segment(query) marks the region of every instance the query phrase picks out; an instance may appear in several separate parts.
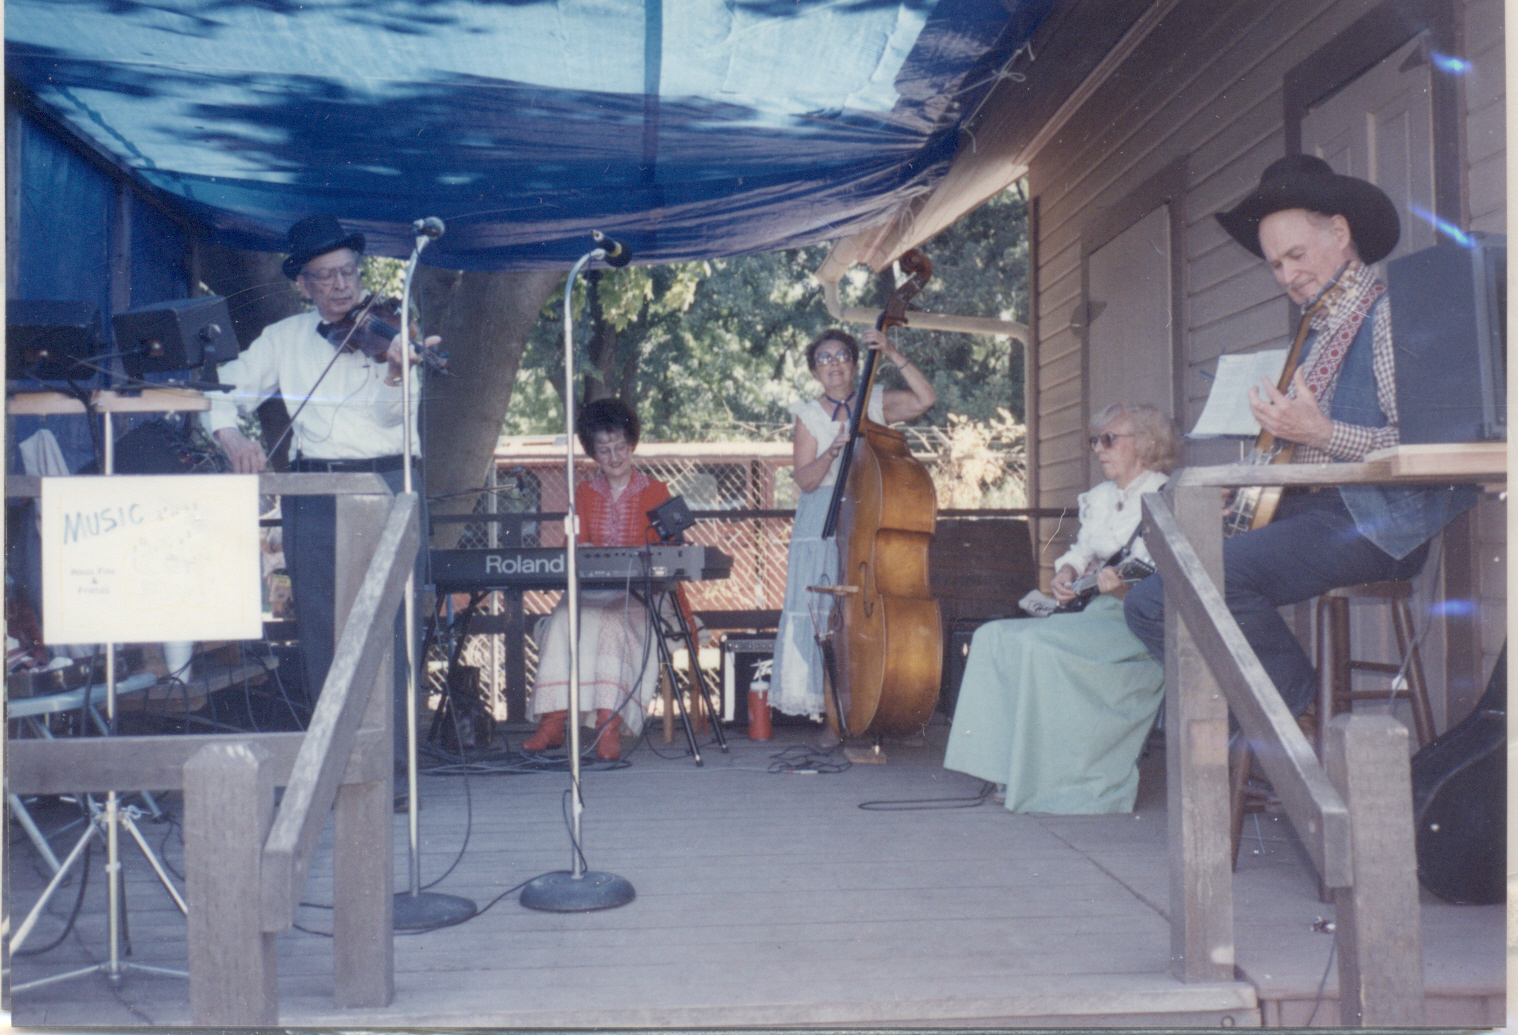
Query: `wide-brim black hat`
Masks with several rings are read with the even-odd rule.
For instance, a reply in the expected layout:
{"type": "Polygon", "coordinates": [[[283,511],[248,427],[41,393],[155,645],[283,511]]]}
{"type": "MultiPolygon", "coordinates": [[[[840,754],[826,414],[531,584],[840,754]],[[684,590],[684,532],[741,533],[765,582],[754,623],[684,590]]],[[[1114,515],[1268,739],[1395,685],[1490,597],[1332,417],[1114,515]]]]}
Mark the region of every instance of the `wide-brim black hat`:
{"type": "Polygon", "coordinates": [[[360,254],[365,250],[365,236],[361,233],[347,233],[333,214],[318,214],[303,219],[291,226],[288,232],[289,254],[282,264],[282,272],[291,280],[296,279],[306,263],[313,258],[341,248],[349,248],[360,254]]]}
{"type": "Polygon", "coordinates": [[[1272,213],[1292,209],[1304,209],[1330,216],[1342,215],[1348,224],[1361,260],[1368,264],[1378,262],[1392,251],[1400,236],[1400,220],[1395,206],[1385,191],[1363,179],[1336,174],[1326,162],[1312,155],[1298,154],[1279,159],[1264,169],[1258,187],[1230,211],[1217,213],[1215,218],[1238,243],[1263,259],[1258,231],[1261,220],[1272,213]]]}

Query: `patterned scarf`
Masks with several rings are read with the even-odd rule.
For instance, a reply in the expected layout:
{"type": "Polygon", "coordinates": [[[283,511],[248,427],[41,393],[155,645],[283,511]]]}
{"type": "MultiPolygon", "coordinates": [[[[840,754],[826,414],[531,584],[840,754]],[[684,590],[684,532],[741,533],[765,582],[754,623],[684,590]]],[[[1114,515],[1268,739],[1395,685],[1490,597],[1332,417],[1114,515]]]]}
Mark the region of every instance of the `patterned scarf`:
{"type": "MultiPolygon", "coordinates": [[[[1304,379],[1315,399],[1322,401],[1327,390],[1336,377],[1344,358],[1362,323],[1376,302],[1386,290],[1386,285],[1375,278],[1369,268],[1358,265],[1347,272],[1334,290],[1339,296],[1328,300],[1322,311],[1322,325],[1314,328],[1320,333],[1337,321],[1327,341],[1314,347],[1310,360],[1312,365],[1305,371],[1304,379]]],[[[1315,316],[1313,323],[1317,325],[1320,321],[1315,316]]]]}

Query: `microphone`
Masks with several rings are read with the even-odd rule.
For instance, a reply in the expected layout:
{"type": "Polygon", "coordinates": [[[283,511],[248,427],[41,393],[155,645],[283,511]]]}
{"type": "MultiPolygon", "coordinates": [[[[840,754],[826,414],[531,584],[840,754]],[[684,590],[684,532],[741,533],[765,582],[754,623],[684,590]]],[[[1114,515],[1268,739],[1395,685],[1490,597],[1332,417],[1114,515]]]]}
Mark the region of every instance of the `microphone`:
{"type": "Polygon", "coordinates": [[[591,236],[603,253],[603,259],[611,267],[623,267],[629,264],[632,256],[629,250],[621,243],[608,237],[597,230],[591,230],[591,236]]]}
{"type": "Polygon", "coordinates": [[[417,220],[413,224],[413,234],[424,235],[433,240],[440,238],[445,232],[444,222],[436,216],[417,220]]]}

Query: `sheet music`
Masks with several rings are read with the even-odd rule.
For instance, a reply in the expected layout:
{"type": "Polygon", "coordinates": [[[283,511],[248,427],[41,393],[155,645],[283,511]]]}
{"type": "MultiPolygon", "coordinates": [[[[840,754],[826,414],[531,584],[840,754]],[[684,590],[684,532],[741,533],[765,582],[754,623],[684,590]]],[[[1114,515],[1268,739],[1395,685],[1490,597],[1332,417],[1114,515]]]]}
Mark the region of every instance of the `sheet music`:
{"type": "Polygon", "coordinates": [[[1278,384],[1288,350],[1276,349],[1251,353],[1222,355],[1218,359],[1215,377],[1204,408],[1189,436],[1195,438],[1228,437],[1239,436],[1253,438],[1262,430],[1249,409],[1249,389],[1264,380],[1273,385],[1278,384]]]}

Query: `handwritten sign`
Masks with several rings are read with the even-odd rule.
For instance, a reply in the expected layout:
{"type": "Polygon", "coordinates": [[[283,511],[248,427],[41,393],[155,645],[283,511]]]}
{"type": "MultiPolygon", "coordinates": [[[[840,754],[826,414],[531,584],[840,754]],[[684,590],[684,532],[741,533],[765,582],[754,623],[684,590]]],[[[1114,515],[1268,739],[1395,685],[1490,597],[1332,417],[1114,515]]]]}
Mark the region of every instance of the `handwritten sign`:
{"type": "Polygon", "coordinates": [[[235,639],[259,639],[262,635],[257,476],[245,475],[138,476],[43,478],[41,496],[41,526],[45,636],[53,644],[235,639]]]}

